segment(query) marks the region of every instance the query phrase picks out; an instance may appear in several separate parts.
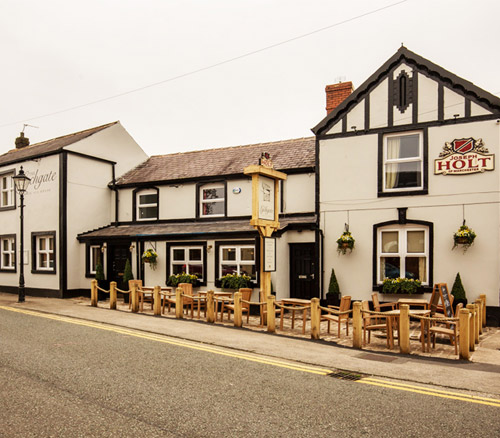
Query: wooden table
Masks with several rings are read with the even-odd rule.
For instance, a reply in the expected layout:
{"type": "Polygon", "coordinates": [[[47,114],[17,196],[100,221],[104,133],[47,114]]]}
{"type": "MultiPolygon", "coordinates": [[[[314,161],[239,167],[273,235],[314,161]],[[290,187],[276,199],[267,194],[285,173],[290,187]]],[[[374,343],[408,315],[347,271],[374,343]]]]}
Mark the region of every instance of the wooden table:
{"type": "Polygon", "coordinates": [[[403,299],[399,299],[397,303],[399,308],[400,304],[406,304],[410,306],[414,306],[423,307],[424,311],[429,309],[429,304],[428,300],[424,299],[419,299],[405,298],[403,299]]]}
{"type": "MultiPolygon", "coordinates": [[[[153,309],[154,301],[154,287],[142,287],[138,289],[139,294],[140,311],[143,312],[144,296],[147,295],[151,295],[151,299],[152,307],[153,309]]],[[[172,292],[172,288],[171,287],[167,287],[165,288],[161,288],[161,292],[172,292]]],[[[161,294],[160,296],[160,301],[161,299],[161,294]]]]}
{"type": "MultiPolygon", "coordinates": [[[[293,307],[309,306],[309,308],[311,304],[311,300],[291,298],[279,299],[284,306],[289,305],[293,307]]],[[[305,329],[307,317],[307,308],[303,310],[303,324],[302,333],[305,334],[305,329]]],[[[285,309],[281,308],[280,319],[280,330],[283,330],[283,322],[284,310],[285,309]]],[[[294,329],[295,310],[292,310],[292,321],[291,328],[294,329]]]]}
{"type": "MultiPolygon", "coordinates": [[[[233,292],[214,292],[214,301],[215,320],[217,320],[218,306],[218,302],[221,300],[216,300],[215,298],[228,298],[228,299],[232,298],[233,294],[233,292]]],[[[207,292],[205,291],[201,291],[198,293],[200,297],[204,297],[206,301],[206,298],[207,292]]],[[[223,317],[222,312],[222,305],[221,307],[220,320],[222,321],[223,317]]],[[[198,310],[198,318],[199,316],[199,308],[198,310]]]]}
{"type": "MultiPolygon", "coordinates": [[[[383,312],[386,317],[387,331],[387,335],[389,339],[389,348],[392,349],[394,348],[393,323],[394,321],[399,319],[401,310],[399,309],[395,309],[387,312],[383,312]]],[[[420,310],[422,309],[415,310],[409,309],[409,316],[426,316],[430,315],[430,310],[420,310]]],[[[424,333],[422,333],[422,346],[424,349],[424,333]]],[[[397,326],[398,338],[398,344],[399,342],[399,322],[397,326]]]]}

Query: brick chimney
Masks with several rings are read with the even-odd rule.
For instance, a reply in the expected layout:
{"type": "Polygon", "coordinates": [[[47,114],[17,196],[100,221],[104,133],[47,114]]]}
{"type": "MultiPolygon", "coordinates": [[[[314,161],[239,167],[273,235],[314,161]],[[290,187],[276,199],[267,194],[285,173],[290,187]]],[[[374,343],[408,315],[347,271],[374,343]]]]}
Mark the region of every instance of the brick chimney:
{"type": "Polygon", "coordinates": [[[347,82],[342,82],[335,84],[331,85],[327,85],[325,89],[326,93],[326,110],[328,115],[332,111],[348,97],[352,93],[354,89],[351,81],[347,82]]]}
{"type": "Polygon", "coordinates": [[[17,139],[16,137],[15,143],[16,149],[20,149],[30,145],[29,138],[24,137],[24,132],[21,132],[19,137],[17,139]]]}

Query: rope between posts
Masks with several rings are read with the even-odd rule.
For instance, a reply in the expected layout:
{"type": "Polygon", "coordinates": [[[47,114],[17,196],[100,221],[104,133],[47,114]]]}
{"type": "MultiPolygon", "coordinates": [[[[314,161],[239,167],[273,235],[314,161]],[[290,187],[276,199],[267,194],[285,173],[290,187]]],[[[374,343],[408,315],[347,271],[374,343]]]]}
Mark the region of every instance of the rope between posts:
{"type": "Polygon", "coordinates": [[[105,290],[98,286],[97,285],[97,289],[100,291],[105,292],[103,293],[108,293],[109,295],[110,291],[109,290],[105,290]]]}
{"type": "Polygon", "coordinates": [[[447,323],[447,322],[451,323],[455,323],[459,321],[459,318],[453,317],[443,317],[445,318],[432,317],[416,315],[410,315],[408,316],[413,317],[422,320],[438,322],[442,322],[447,323]]]}
{"type": "Polygon", "coordinates": [[[344,315],[352,313],[352,309],[351,309],[344,311],[336,310],[338,309],[327,308],[320,306],[319,305],[319,309],[322,310],[323,310],[330,314],[339,315],[344,315]]]}
{"type": "Polygon", "coordinates": [[[258,305],[260,306],[266,304],[266,302],[255,302],[243,300],[241,300],[242,303],[252,305],[258,305]]]}
{"type": "Polygon", "coordinates": [[[234,302],[234,300],[233,298],[225,297],[218,297],[214,296],[214,301],[221,301],[230,303],[234,302]]]}
{"type": "Polygon", "coordinates": [[[118,288],[115,288],[117,292],[128,294],[131,293],[131,290],[125,291],[118,288]]]}

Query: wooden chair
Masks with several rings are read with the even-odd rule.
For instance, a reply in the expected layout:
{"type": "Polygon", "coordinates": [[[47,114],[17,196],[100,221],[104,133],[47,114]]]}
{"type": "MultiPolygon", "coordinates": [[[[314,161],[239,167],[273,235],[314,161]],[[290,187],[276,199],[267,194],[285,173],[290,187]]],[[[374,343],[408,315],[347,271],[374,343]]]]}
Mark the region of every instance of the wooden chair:
{"type": "MultiPolygon", "coordinates": [[[[346,335],[349,335],[348,330],[349,324],[350,314],[333,314],[327,313],[329,314],[321,315],[321,321],[325,320],[328,321],[328,333],[330,333],[330,324],[332,321],[338,323],[338,336],[340,339],[340,330],[342,321],[345,321],[346,325],[346,335]]],[[[343,312],[349,310],[351,305],[351,296],[343,296],[341,299],[340,306],[335,306],[329,305],[328,308],[335,309],[339,311],[339,312],[343,312]]]]}
{"type": "MultiPolygon", "coordinates": [[[[264,320],[266,319],[267,315],[267,301],[264,295],[264,291],[260,290],[262,291],[259,291],[259,302],[264,303],[266,304],[260,304],[260,325],[263,326],[264,324],[264,320]]],[[[275,317],[281,315],[281,309],[276,307],[275,308],[275,317]]]]}
{"type": "MultiPolygon", "coordinates": [[[[397,303],[386,303],[380,304],[379,299],[378,293],[374,292],[376,293],[372,293],[372,299],[373,307],[374,311],[379,312],[387,311],[389,310],[393,310],[397,307],[397,303]]],[[[386,318],[374,316],[376,320],[379,324],[381,320],[386,318]]]]}
{"type": "MultiPolygon", "coordinates": [[[[363,313],[363,344],[366,345],[366,332],[368,332],[368,343],[370,343],[371,335],[371,331],[376,330],[385,330],[387,333],[387,321],[384,323],[377,323],[378,319],[387,319],[385,318],[375,318],[371,315],[367,313],[363,313]]],[[[366,301],[362,301],[362,307],[361,305],[363,311],[370,311],[369,302],[365,300],[366,301]]],[[[390,348],[389,336],[387,336],[387,348],[390,348]]]]}
{"type": "MultiPolygon", "coordinates": [[[[432,339],[432,348],[435,349],[436,337],[437,334],[443,334],[449,336],[451,345],[454,345],[455,350],[455,354],[458,354],[458,342],[459,332],[458,321],[454,322],[442,323],[436,323],[438,324],[445,324],[445,326],[439,325],[431,325],[429,328],[429,340],[432,339]]],[[[460,310],[464,305],[460,302],[456,307],[455,314],[459,314],[460,310]]]]}
{"type": "MultiPolygon", "coordinates": [[[[183,309],[185,305],[186,307],[186,313],[188,313],[189,309],[189,305],[191,308],[191,318],[195,317],[194,316],[194,302],[196,301],[191,298],[187,297],[183,297],[183,309]]],[[[177,286],[183,289],[183,294],[193,296],[193,285],[190,283],[181,283],[177,286]]]]}
{"type": "MultiPolygon", "coordinates": [[[[140,291],[142,287],[142,280],[129,280],[128,282],[129,290],[132,291],[133,284],[134,285],[135,285],[138,291],[138,297],[140,302],[141,300],[141,291],[140,291]]],[[[132,301],[132,297],[130,292],[129,297],[129,310],[131,307],[132,301]]]]}
{"type": "MultiPolygon", "coordinates": [[[[167,307],[169,313],[170,313],[172,305],[175,307],[176,302],[175,295],[172,296],[164,295],[162,297],[162,314],[166,313],[165,312],[165,307],[167,307]]],[[[175,292],[175,288],[173,287],[171,288],[161,288],[162,292],[169,293],[175,292]]]]}
{"type": "MultiPolygon", "coordinates": [[[[227,304],[222,300],[221,317],[221,321],[223,318],[224,310],[227,309],[227,318],[229,321],[231,311],[235,312],[234,311],[234,304],[227,304]]],[[[242,295],[242,301],[251,301],[251,296],[253,289],[249,288],[240,288],[239,291],[242,295]]],[[[249,321],[250,308],[250,304],[242,302],[242,314],[247,313],[247,325],[249,321]]]]}

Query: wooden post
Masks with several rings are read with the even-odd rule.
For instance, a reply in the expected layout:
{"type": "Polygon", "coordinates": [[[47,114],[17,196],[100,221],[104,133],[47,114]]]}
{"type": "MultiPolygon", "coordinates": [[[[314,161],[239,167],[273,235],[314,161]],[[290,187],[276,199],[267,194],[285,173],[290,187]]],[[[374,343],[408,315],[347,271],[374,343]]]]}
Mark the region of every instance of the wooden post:
{"type": "Polygon", "coordinates": [[[311,339],[320,339],[320,319],[321,311],[319,307],[320,306],[320,302],[319,298],[312,298],[311,301],[311,339]]]}
{"type": "Polygon", "coordinates": [[[131,294],[131,299],[132,301],[131,306],[131,310],[133,313],[137,313],[139,310],[138,293],[137,286],[134,282],[132,285],[131,294]]]}
{"type": "Polygon", "coordinates": [[[113,281],[110,284],[110,309],[116,310],[117,304],[117,293],[116,289],[117,283],[113,281]]]}
{"type": "Polygon", "coordinates": [[[483,327],[482,323],[483,319],[483,309],[482,300],[483,299],[479,298],[475,300],[475,304],[477,305],[478,313],[478,319],[477,323],[478,329],[478,333],[479,335],[483,333],[483,327]]]}
{"type": "Polygon", "coordinates": [[[400,304],[400,318],[399,325],[400,323],[399,333],[400,352],[404,354],[410,354],[410,330],[409,309],[409,305],[405,304],[400,304]]]}
{"type": "Polygon", "coordinates": [[[176,291],[176,318],[179,319],[183,319],[183,299],[182,295],[183,293],[183,289],[177,286],[176,291]]]}
{"type": "Polygon", "coordinates": [[[271,333],[275,333],[275,298],[273,295],[269,295],[266,297],[267,305],[267,331],[271,333]]]}
{"type": "Polygon", "coordinates": [[[95,279],[91,281],[91,306],[96,307],[97,307],[98,296],[97,281],[95,279]]]}
{"type": "Polygon", "coordinates": [[[362,347],[362,331],[363,333],[362,324],[362,310],[361,312],[362,304],[359,300],[353,303],[353,347],[361,349],[362,347]]]}
{"type": "Polygon", "coordinates": [[[212,323],[216,322],[215,321],[214,300],[214,291],[210,289],[207,293],[206,300],[207,300],[206,304],[207,314],[207,322],[212,323]]]}
{"type": "Polygon", "coordinates": [[[242,293],[237,291],[234,295],[234,326],[237,327],[242,327],[242,293]]]}
{"type": "Polygon", "coordinates": [[[469,352],[469,328],[470,324],[469,323],[470,313],[468,309],[461,309],[459,313],[459,359],[469,360],[470,355],[469,352]]]}
{"type": "Polygon", "coordinates": [[[483,318],[482,323],[483,327],[486,327],[486,295],[481,293],[480,298],[482,301],[483,310],[482,317],[483,318]]]}
{"type": "Polygon", "coordinates": [[[480,306],[477,302],[474,304],[475,310],[475,328],[474,332],[475,338],[475,344],[479,344],[479,338],[481,321],[480,310],[480,306]]]}
{"type": "Polygon", "coordinates": [[[469,328],[469,350],[471,351],[475,351],[475,312],[474,305],[472,304],[467,304],[467,306],[466,306],[470,313],[469,328]]]}
{"type": "Polygon", "coordinates": [[[159,286],[155,286],[153,292],[153,302],[154,308],[153,310],[154,316],[161,316],[161,296],[160,291],[161,293],[161,287],[159,286]]]}

